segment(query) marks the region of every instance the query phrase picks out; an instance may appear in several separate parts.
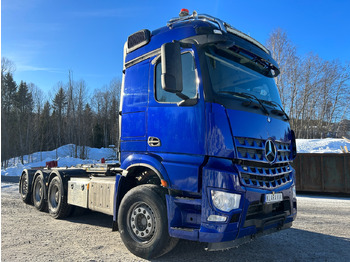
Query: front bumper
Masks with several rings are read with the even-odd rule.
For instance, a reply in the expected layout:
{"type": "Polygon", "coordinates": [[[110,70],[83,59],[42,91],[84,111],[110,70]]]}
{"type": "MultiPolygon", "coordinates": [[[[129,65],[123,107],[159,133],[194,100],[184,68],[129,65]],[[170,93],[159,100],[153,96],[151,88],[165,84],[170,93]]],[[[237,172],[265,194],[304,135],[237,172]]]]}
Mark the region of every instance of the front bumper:
{"type": "Polygon", "coordinates": [[[240,245],[251,242],[253,240],[258,237],[271,234],[279,231],[282,230],[290,228],[292,225],[292,223],[289,223],[284,225],[280,228],[271,228],[264,231],[261,231],[256,234],[250,235],[245,236],[232,241],[219,242],[215,243],[208,243],[208,245],[206,249],[208,251],[215,251],[228,249],[240,246],[240,245]]]}
{"type": "Polygon", "coordinates": [[[211,159],[203,170],[202,185],[202,199],[188,200],[180,200],[175,197],[167,196],[169,231],[170,236],[180,238],[211,243],[208,248],[212,250],[229,248],[248,241],[256,236],[267,234],[291,227],[297,213],[296,199],[293,199],[293,194],[292,187],[294,183],[294,179],[289,183],[274,189],[274,193],[283,193],[283,201],[270,204],[265,204],[265,195],[271,193],[272,190],[245,187],[241,186],[238,174],[234,168],[231,161],[222,159],[211,159]],[[212,189],[241,194],[241,200],[239,208],[228,212],[223,212],[215,208],[212,203],[210,191],[212,189]],[[212,215],[224,216],[227,218],[225,222],[216,222],[208,221],[208,217],[212,215]],[[190,202],[196,202],[195,206],[190,202]]]}

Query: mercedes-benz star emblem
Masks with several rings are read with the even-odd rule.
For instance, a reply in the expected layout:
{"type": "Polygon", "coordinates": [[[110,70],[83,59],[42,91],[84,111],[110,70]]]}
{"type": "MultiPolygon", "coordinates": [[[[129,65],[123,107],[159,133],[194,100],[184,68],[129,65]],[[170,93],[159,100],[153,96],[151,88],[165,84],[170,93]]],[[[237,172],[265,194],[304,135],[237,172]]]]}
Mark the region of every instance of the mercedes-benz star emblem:
{"type": "Polygon", "coordinates": [[[266,141],[265,146],[265,156],[267,160],[269,163],[273,163],[275,160],[277,155],[276,148],[276,147],[273,141],[269,139],[269,140],[266,141]]]}

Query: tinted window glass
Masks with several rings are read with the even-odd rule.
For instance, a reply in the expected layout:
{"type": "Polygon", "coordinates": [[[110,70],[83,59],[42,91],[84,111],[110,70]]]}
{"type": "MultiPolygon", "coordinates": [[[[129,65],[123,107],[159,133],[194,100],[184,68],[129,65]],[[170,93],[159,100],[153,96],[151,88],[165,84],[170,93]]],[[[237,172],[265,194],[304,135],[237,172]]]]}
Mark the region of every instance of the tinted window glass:
{"type": "MultiPolygon", "coordinates": [[[[187,53],[182,54],[181,58],[182,62],[183,89],[182,93],[190,98],[196,98],[196,71],[195,62],[193,57],[191,53],[187,52],[187,53]]],[[[176,94],[164,91],[161,86],[161,63],[158,63],[156,67],[156,100],[160,102],[171,102],[176,103],[182,101],[176,94]]]]}
{"type": "Polygon", "coordinates": [[[214,46],[206,49],[206,56],[208,64],[209,73],[214,93],[218,94],[217,99],[220,100],[220,96],[225,96],[242,99],[241,93],[252,95],[263,101],[270,101],[281,104],[279,94],[273,78],[271,76],[270,69],[264,67],[252,58],[240,54],[229,49],[219,49],[214,46]]]}

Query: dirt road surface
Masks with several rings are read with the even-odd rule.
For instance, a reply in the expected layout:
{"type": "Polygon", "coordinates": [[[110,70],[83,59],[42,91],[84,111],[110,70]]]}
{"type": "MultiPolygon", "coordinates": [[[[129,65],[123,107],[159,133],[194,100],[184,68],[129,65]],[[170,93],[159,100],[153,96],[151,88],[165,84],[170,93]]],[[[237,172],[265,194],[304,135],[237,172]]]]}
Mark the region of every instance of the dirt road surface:
{"type": "MultiPolygon", "coordinates": [[[[32,206],[25,204],[19,199],[18,184],[8,183],[1,183],[1,261],[124,261],[146,261],[133,255],[127,250],[122,242],[118,232],[111,232],[112,217],[98,213],[92,212],[63,220],[56,220],[50,217],[48,213],[39,212],[32,206]]],[[[350,261],[350,198],[323,197],[313,196],[298,196],[298,217],[292,228],[281,232],[259,238],[252,242],[226,251],[208,252],[204,250],[206,244],[188,241],[181,241],[173,251],[154,261],[211,261],[215,262],[226,261],[350,261]]]]}

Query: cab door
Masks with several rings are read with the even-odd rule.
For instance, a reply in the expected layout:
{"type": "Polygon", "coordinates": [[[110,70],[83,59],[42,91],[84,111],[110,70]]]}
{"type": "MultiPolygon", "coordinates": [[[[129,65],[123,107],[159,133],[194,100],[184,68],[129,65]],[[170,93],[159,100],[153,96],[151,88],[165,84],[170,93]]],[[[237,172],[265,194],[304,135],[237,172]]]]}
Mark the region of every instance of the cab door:
{"type": "Polygon", "coordinates": [[[192,49],[184,49],[181,54],[183,85],[183,94],[195,101],[192,105],[187,105],[181,104],[182,99],[177,96],[176,94],[164,91],[161,86],[161,63],[160,58],[151,68],[150,90],[147,127],[147,148],[148,152],[161,156],[162,162],[166,169],[172,185],[175,189],[190,191],[198,191],[198,174],[199,166],[204,162],[205,148],[205,133],[204,104],[203,93],[200,81],[200,72],[195,57],[196,52],[192,49]]]}

